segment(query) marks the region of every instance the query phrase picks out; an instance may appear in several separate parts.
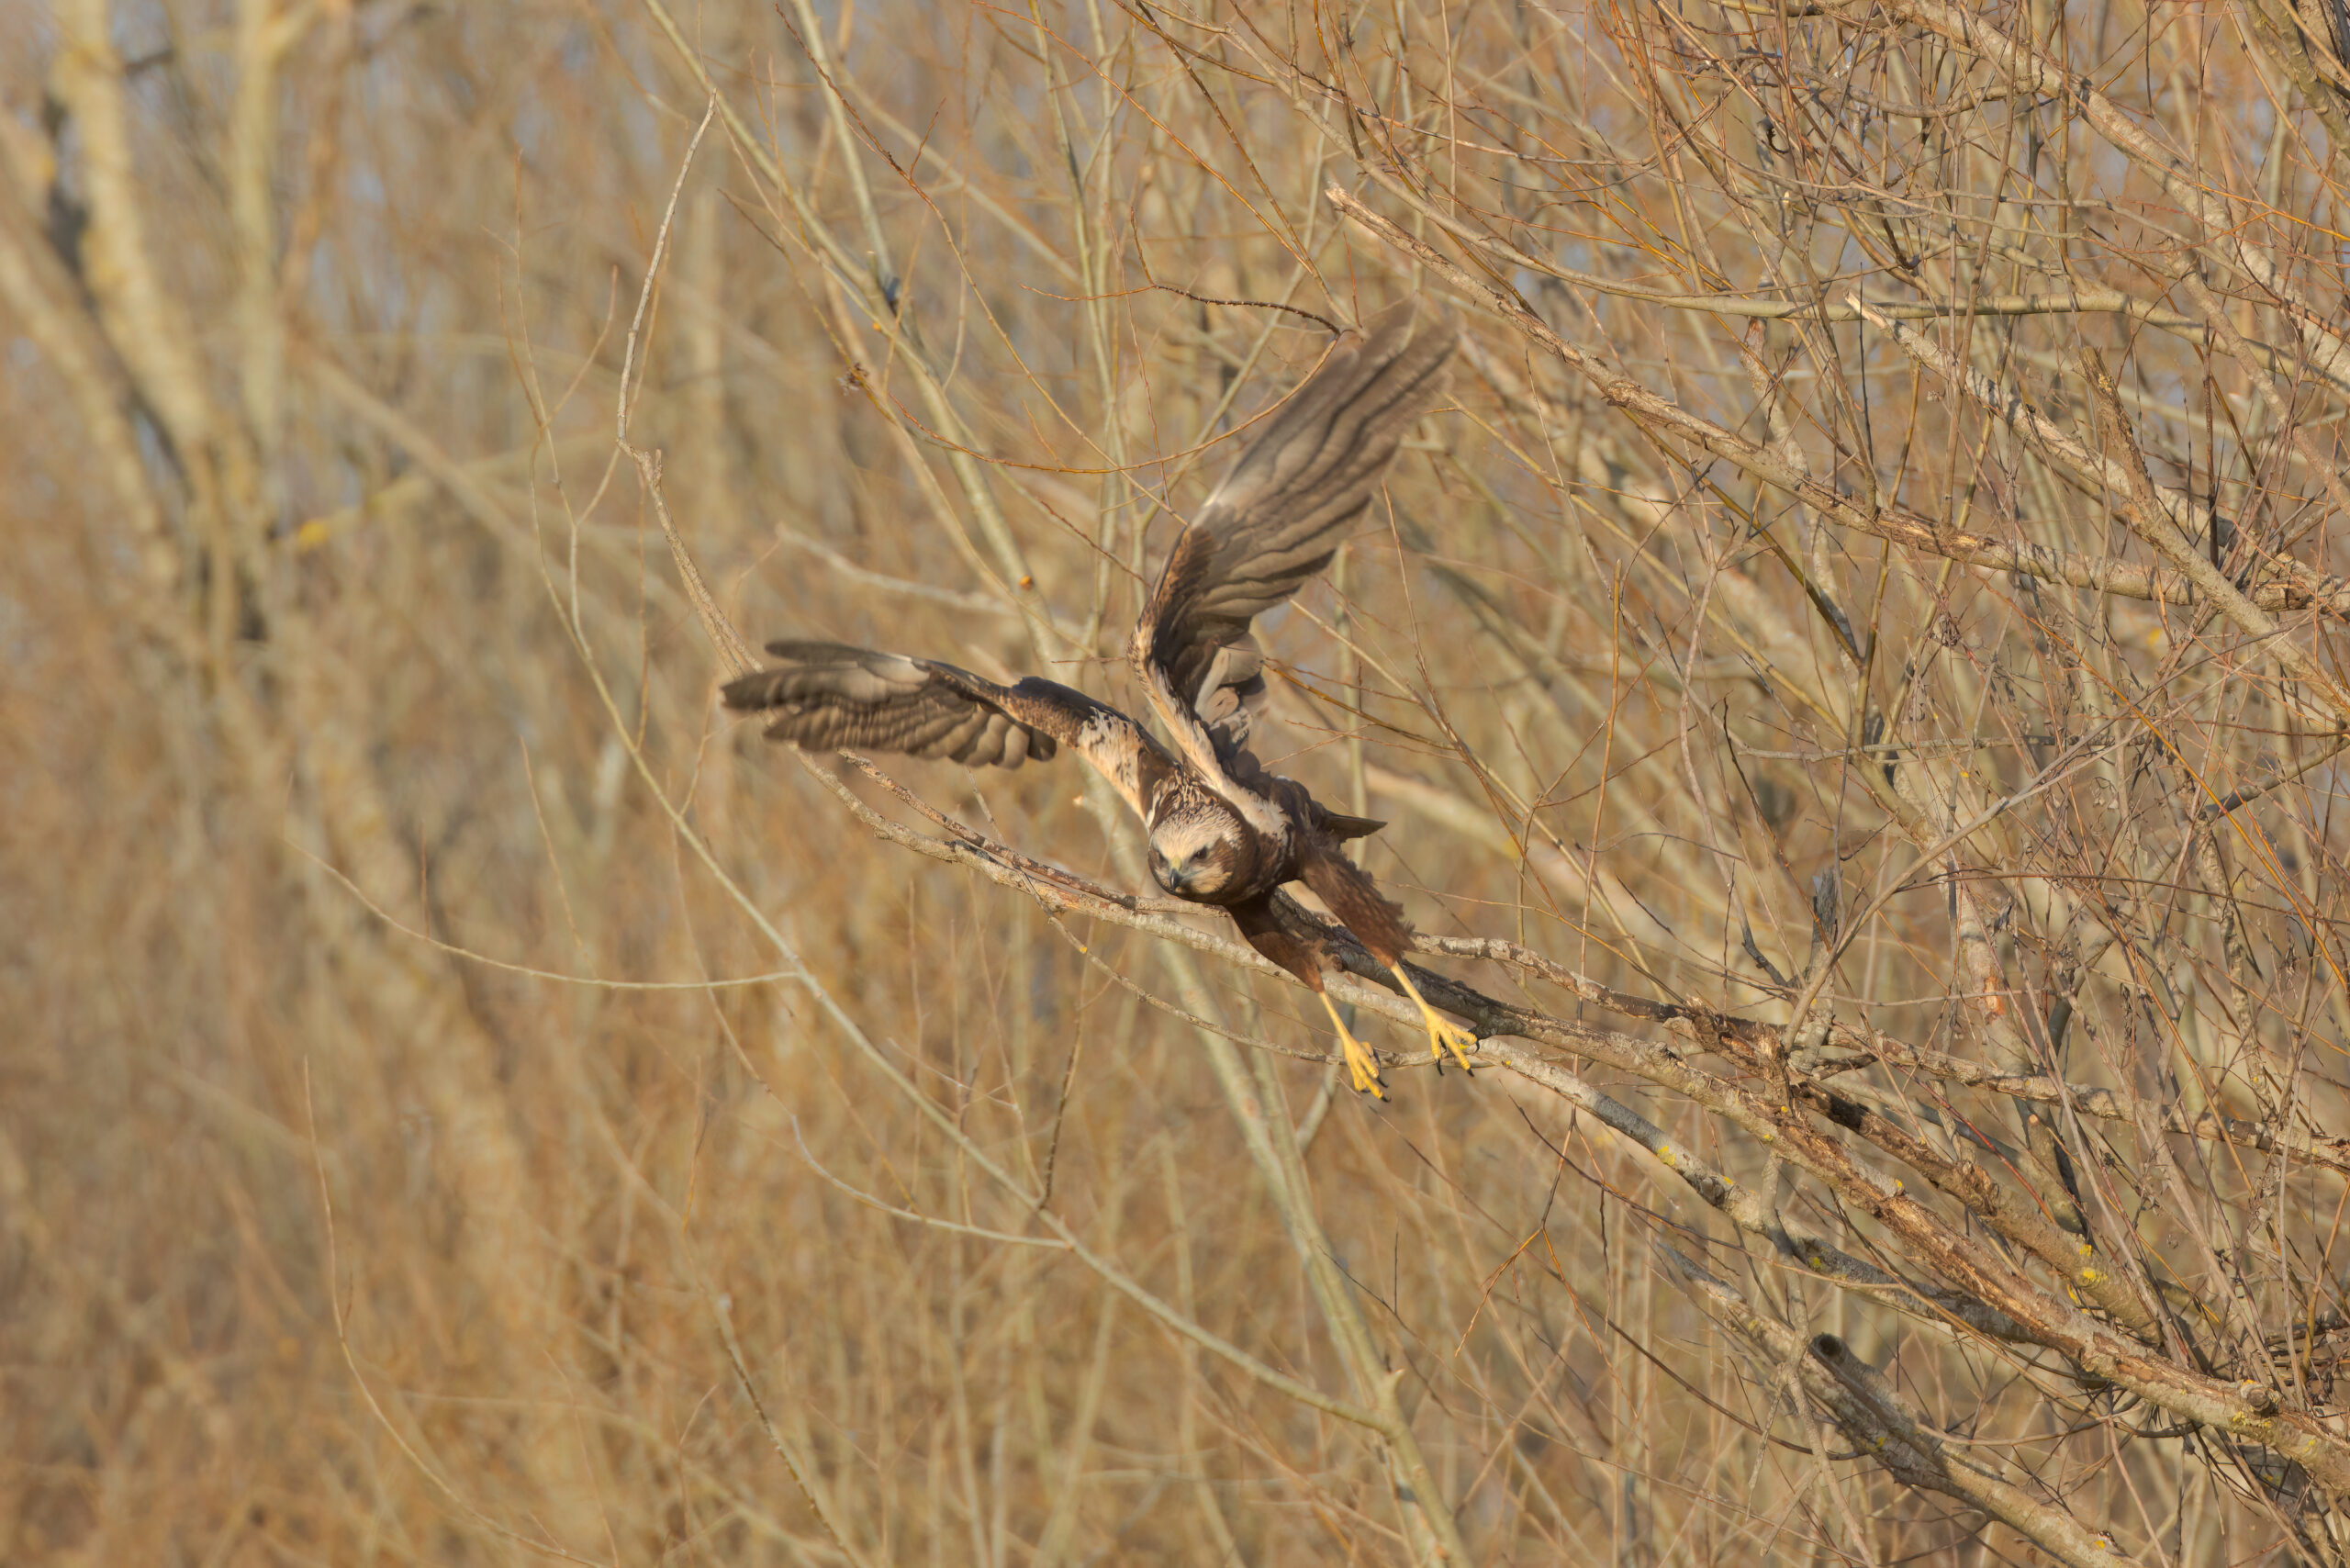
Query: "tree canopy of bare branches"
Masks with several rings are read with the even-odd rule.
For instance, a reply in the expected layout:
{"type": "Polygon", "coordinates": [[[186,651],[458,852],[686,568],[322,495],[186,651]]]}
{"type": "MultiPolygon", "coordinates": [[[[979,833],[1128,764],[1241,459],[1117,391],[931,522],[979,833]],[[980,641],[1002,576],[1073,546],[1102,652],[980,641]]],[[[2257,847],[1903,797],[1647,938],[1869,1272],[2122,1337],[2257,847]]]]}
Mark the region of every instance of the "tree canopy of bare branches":
{"type": "Polygon", "coordinates": [[[1937,0],[826,3],[60,0],[0,7],[0,793],[6,1097],[0,1097],[0,1552],[14,1560],[897,1562],[2335,1563],[2350,1561],[2350,1066],[2348,578],[2349,21],[2338,2],[1968,6],[1937,0]],[[1159,558],[1259,414],[1352,322],[1416,292],[1460,325],[1453,383],[1324,579],[1270,621],[1265,761],[1384,829],[1359,853],[1416,924],[1421,990],[1480,1035],[1473,1074],[1434,1070],[1410,1001],[1344,937],[1336,995],[1390,1066],[1393,1104],[1351,1096],[1321,1008],[1219,924],[1149,891],[1136,826],[1081,767],[1000,772],[769,747],[714,700],[766,636],[829,637],[1133,697],[1120,653],[1159,558]]]}

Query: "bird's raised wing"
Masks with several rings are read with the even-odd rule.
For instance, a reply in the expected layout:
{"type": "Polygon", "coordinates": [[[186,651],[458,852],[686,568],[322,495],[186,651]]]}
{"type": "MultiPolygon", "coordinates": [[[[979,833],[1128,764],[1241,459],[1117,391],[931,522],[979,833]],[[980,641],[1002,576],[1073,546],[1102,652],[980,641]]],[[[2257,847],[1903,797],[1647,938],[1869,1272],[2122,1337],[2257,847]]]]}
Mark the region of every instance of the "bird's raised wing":
{"type": "Polygon", "coordinates": [[[722,694],[727,707],[767,715],[766,735],[811,750],[866,748],[979,766],[1015,767],[1030,757],[1050,759],[1064,744],[1071,746],[1105,775],[1137,812],[1144,810],[1145,790],[1173,764],[1143,730],[1125,716],[1070,688],[1033,677],[1005,687],[942,662],[822,642],[781,641],[767,644],[778,665],[727,683],[722,694]]]}
{"type": "Polygon", "coordinates": [[[1224,773],[1208,725],[1225,694],[1246,698],[1217,656],[1242,644],[1253,617],[1281,603],[1326,566],[1363,512],[1409,426],[1438,398],[1458,335],[1450,323],[1408,300],[1374,317],[1364,330],[1349,335],[1269,420],[1178,539],[1128,650],[1156,711],[1193,763],[1214,777],[1224,773]]]}

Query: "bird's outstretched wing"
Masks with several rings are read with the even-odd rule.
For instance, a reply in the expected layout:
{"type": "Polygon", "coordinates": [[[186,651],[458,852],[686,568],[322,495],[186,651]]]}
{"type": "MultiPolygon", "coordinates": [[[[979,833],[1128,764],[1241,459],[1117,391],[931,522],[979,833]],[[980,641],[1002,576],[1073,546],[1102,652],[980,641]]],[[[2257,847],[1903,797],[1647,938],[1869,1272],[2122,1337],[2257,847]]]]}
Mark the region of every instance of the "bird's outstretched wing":
{"type": "Polygon", "coordinates": [[[1125,716],[1072,689],[1031,676],[1007,687],[942,662],[822,642],[781,641],[767,644],[778,665],[727,683],[722,694],[727,707],[767,715],[767,735],[811,750],[866,748],[972,765],[1016,767],[1028,758],[1049,759],[1066,744],[1102,772],[1137,811],[1143,810],[1145,790],[1173,764],[1143,730],[1125,716]]]}
{"type": "Polygon", "coordinates": [[[1156,711],[1193,763],[1214,777],[1225,773],[1210,728],[1226,697],[1244,702],[1255,666],[1237,683],[1230,668],[1255,616],[1281,603],[1326,566],[1366,509],[1407,429],[1438,398],[1458,335],[1449,322],[1407,300],[1375,316],[1364,330],[1348,336],[1266,424],[1178,538],[1128,650],[1156,711]]]}

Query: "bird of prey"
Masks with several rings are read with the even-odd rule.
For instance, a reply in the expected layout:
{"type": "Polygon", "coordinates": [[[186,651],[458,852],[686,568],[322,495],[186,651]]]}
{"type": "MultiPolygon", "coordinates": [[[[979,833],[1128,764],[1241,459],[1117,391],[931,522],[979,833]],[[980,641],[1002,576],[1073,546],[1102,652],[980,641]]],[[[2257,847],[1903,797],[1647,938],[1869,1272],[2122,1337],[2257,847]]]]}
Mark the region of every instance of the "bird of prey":
{"type": "Polygon", "coordinates": [[[1129,644],[1128,657],[1171,746],[1125,714],[1061,684],[1033,677],[1002,686],[944,662],[820,642],[779,641],[767,646],[778,664],[724,686],[726,706],[767,716],[767,735],[808,749],[865,748],[1010,768],[1070,746],[1104,776],[1148,827],[1150,874],[1169,894],[1226,911],[1250,945],[1320,996],[1340,1041],[1355,1089],[1384,1099],[1375,1058],[1348,1028],[1324,989],[1323,970],[1336,962],[1326,937],[1277,919],[1273,896],[1281,884],[1303,881],[1420,1006],[1438,1062],[1449,1049],[1465,1069],[1474,1035],[1436,1014],[1402,966],[1411,933],[1400,912],[1345,855],[1341,845],[1385,824],[1327,811],[1299,783],[1269,771],[1248,748],[1251,712],[1266,691],[1249,625],[1324,569],[1367,509],[1405,432],[1439,396],[1457,332],[1406,300],[1343,338],[1312,375],[1272,413],[1176,541],[1129,644]]]}

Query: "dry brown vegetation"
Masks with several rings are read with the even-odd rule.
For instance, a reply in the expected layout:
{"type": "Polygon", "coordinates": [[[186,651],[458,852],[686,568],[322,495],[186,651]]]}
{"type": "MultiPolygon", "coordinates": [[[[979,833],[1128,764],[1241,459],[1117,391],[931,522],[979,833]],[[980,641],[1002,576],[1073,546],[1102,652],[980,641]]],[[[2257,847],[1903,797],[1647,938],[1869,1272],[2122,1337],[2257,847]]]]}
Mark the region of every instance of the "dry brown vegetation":
{"type": "Polygon", "coordinates": [[[0,3],[0,930],[1,1557],[95,1563],[611,1562],[2322,1562],[2350,1551],[2344,1212],[2350,1163],[2343,623],[2346,73],[2321,0],[2159,4],[408,4],[396,0],[0,3]],[[826,634],[1130,696],[1117,655],[1157,554],[1253,415],[1316,360],[1326,330],[1415,289],[1459,314],[1462,363],[1365,530],[1269,636],[1285,668],[1267,757],[1339,807],[1391,819],[1364,864],[1408,900],[1439,998],[1487,1036],[1474,1076],[1430,1072],[1407,1007],[1373,983],[1336,982],[1393,1060],[1394,1104],[1345,1095],[1318,1008],[1210,922],[1143,900],[1135,832],[1074,762],[1002,774],[782,754],[712,701],[759,636],[826,634]]]}

